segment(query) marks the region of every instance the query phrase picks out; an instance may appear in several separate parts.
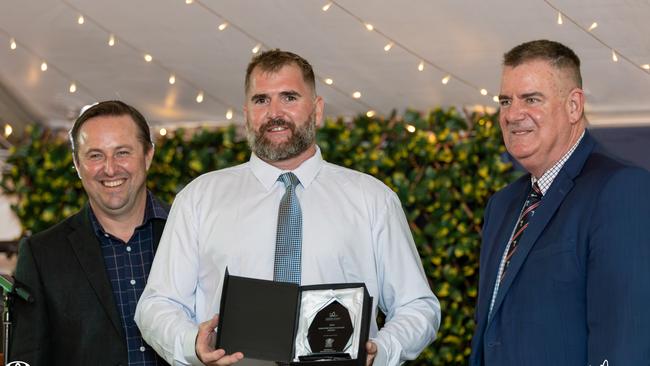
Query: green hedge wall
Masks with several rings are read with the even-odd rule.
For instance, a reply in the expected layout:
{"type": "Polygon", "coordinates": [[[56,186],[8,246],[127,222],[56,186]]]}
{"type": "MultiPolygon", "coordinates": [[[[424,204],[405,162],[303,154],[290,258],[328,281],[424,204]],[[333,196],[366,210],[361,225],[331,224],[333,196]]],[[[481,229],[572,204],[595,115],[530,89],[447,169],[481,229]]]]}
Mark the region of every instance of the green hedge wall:
{"type": "MultiPolygon", "coordinates": [[[[453,109],[438,109],[426,114],[410,111],[401,116],[394,115],[389,118],[369,118],[362,115],[347,123],[342,120],[327,120],[318,133],[318,140],[324,156],[328,161],[371,174],[381,180],[398,193],[402,201],[431,286],[441,303],[443,317],[437,340],[411,365],[453,365],[467,363],[473,329],[473,311],[477,295],[479,249],[483,209],[490,195],[514,179],[516,174],[510,165],[502,161],[504,149],[495,115],[475,115],[465,118],[453,109]]],[[[13,150],[7,162],[12,166],[4,175],[0,184],[6,194],[18,196],[18,204],[13,207],[25,228],[32,232],[39,232],[75,212],[85,201],[85,194],[73,168],[69,147],[65,139],[39,127],[30,127],[28,140],[13,150]]],[[[192,179],[205,172],[238,164],[248,160],[249,150],[245,141],[234,126],[216,130],[176,131],[157,141],[154,162],[149,173],[149,188],[161,198],[171,202],[175,194],[192,179]]]]}

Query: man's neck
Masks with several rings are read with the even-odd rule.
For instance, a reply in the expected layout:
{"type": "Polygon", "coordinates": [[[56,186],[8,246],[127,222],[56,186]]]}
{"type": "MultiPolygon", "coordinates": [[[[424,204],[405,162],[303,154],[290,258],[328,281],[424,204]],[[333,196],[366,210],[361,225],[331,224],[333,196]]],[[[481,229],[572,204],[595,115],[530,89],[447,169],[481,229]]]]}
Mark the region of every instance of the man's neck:
{"type": "Polygon", "coordinates": [[[298,155],[292,158],[280,161],[265,161],[270,164],[284,171],[288,171],[293,170],[297,168],[304,162],[313,156],[316,152],[316,148],[315,143],[308,148],[304,151],[298,155]]]}
{"type": "MultiPolygon", "coordinates": [[[[110,215],[106,214],[100,210],[93,209],[93,212],[105,232],[110,234],[120,239],[125,242],[128,242],[132,236],[136,228],[142,224],[144,217],[146,205],[146,191],[137,198],[138,201],[133,210],[123,213],[115,215],[110,215]]],[[[90,204],[93,208],[92,202],[90,204]]]]}

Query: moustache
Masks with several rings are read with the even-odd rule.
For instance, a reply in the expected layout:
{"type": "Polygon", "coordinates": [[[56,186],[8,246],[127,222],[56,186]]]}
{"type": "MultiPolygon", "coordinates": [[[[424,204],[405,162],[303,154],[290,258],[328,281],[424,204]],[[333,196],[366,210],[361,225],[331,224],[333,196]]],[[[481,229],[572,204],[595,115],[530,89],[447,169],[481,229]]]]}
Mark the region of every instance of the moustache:
{"type": "Polygon", "coordinates": [[[276,119],[272,119],[260,126],[259,131],[262,134],[274,127],[284,127],[289,129],[293,132],[295,129],[295,124],[291,122],[285,120],[281,118],[274,118],[276,119]]]}

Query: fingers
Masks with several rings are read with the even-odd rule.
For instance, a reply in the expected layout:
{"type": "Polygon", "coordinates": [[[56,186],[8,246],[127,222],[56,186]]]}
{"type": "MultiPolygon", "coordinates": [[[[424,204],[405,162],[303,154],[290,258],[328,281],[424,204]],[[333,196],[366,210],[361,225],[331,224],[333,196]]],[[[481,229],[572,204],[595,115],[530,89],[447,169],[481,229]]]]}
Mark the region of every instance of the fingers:
{"type": "Polygon", "coordinates": [[[216,314],[213,318],[200,324],[199,329],[197,334],[195,350],[197,356],[202,363],[209,366],[227,366],[235,363],[244,358],[243,353],[239,352],[230,355],[226,355],[226,351],[222,349],[215,349],[214,345],[216,341],[216,333],[214,329],[218,324],[219,317],[216,314]]]}
{"type": "Polygon", "coordinates": [[[373,363],[376,356],[378,350],[377,346],[374,342],[370,341],[366,342],[366,347],[367,355],[366,366],[371,366],[373,363]]]}

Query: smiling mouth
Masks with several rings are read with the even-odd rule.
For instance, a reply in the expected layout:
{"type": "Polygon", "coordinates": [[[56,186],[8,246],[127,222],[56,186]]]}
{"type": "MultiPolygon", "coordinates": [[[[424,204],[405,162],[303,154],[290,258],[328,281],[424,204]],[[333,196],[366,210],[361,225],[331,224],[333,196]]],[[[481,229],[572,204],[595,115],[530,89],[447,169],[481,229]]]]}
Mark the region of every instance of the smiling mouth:
{"type": "Polygon", "coordinates": [[[288,127],[286,126],[274,126],[268,129],[267,128],[267,132],[278,132],[283,131],[288,129],[288,127]]]}
{"type": "Polygon", "coordinates": [[[126,180],[127,179],[117,179],[119,180],[106,181],[102,181],[103,186],[111,188],[117,187],[122,185],[126,180]]]}

